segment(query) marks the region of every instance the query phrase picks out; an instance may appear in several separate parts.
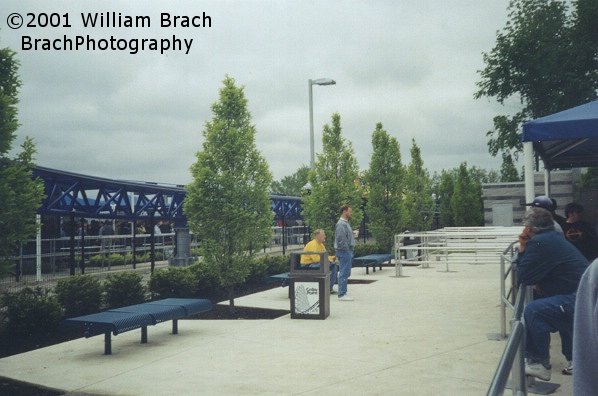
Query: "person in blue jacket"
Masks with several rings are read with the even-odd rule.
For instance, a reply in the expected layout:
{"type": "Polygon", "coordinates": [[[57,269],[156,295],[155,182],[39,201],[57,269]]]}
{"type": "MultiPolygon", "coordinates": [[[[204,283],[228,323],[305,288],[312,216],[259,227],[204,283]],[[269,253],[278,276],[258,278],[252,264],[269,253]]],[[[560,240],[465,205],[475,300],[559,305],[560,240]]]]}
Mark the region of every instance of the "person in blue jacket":
{"type": "Polygon", "coordinates": [[[527,305],[524,312],[524,322],[526,330],[526,374],[548,381],[551,376],[550,354],[550,333],[558,331],[561,337],[563,354],[567,361],[563,373],[572,374],[573,368],[572,345],[575,298],[580,279],[589,263],[583,255],[554,229],[554,221],[549,211],[533,207],[525,218],[525,227],[519,238],[519,255],[517,259],[517,274],[519,283],[534,287],[535,300],[527,305]]]}
{"type": "Polygon", "coordinates": [[[573,348],[573,360],[575,368],[575,374],[573,377],[573,388],[575,396],[582,396],[595,394],[598,390],[598,274],[598,259],[596,259],[585,272],[580,282],[577,293],[575,309],[573,348]]]}

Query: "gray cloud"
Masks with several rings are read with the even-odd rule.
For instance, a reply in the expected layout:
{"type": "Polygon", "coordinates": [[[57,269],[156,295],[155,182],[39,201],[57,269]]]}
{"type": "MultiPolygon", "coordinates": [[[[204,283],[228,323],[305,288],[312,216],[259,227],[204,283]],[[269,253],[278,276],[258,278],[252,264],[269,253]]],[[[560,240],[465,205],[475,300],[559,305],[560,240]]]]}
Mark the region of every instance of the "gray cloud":
{"type": "Polygon", "coordinates": [[[309,163],[309,131],[307,79],[325,77],[337,79],[337,86],[314,87],[314,115],[317,149],[321,148],[321,130],[333,112],[341,113],[344,135],[353,143],[361,169],[368,167],[371,150],[371,134],[377,121],[399,139],[406,164],[413,136],[421,147],[425,163],[431,171],[457,166],[463,160],[483,168],[497,168],[499,162],[488,155],[485,135],[500,107],[487,100],[473,100],[478,69],[483,68],[481,53],[492,49],[496,32],[505,24],[507,0],[480,3],[472,0],[338,1],[170,1],[89,2],[81,1],[55,1],[50,8],[46,1],[10,0],[2,2],[5,13],[0,20],[0,44],[17,50],[23,84],[21,92],[19,142],[28,134],[37,142],[39,165],[115,178],[181,183],[190,182],[189,166],[195,161],[194,154],[201,148],[203,126],[212,117],[210,106],[217,98],[222,79],[229,73],[244,87],[257,132],[256,141],[277,179],[309,163]],[[193,38],[193,47],[189,55],[172,52],[163,55],[152,53],[21,51],[21,34],[53,37],[80,34],[129,38],[178,37],[193,38]],[[115,11],[130,15],[151,15],[153,26],[146,29],[84,29],[79,25],[79,12],[115,11]],[[69,12],[72,29],[7,29],[4,17],[11,12],[69,12]],[[184,15],[200,14],[205,10],[212,18],[212,28],[158,28],[160,12],[184,15]]]}

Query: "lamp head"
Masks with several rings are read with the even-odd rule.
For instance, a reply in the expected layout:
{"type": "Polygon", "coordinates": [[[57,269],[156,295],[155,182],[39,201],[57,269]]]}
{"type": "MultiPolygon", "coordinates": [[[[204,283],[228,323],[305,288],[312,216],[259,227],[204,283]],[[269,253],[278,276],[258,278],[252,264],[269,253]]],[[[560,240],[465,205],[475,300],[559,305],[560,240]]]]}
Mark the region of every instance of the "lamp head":
{"type": "Polygon", "coordinates": [[[312,85],[334,85],[336,84],[335,80],[327,78],[319,78],[321,79],[311,80],[310,80],[312,85]]]}

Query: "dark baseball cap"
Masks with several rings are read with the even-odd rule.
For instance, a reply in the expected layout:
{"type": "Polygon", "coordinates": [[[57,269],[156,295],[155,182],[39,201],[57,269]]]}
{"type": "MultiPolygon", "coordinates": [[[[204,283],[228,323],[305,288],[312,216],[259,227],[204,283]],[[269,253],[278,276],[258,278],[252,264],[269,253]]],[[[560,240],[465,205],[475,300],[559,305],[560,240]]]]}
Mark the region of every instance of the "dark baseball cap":
{"type": "Polygon", "coordinates": [[[546,196],[542,195],[543,196],[537,196],[531,203],[527,203],[526,206],[529,206],[543,208],[548,210],[551,211],[555,209],[555,206],[550,198],[546,196]]]}

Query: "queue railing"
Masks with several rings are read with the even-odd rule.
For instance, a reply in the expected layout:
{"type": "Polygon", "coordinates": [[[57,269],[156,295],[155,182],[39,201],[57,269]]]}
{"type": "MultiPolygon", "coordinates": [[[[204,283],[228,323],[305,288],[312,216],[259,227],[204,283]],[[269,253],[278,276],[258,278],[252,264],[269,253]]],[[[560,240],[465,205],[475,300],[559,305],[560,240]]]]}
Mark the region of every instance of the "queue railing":
{"type": "Polygon", "coordinates": [[[511,388],[514,395],[527,395],[527,386],[525,374],[525,362],[524,358],[525,344],[525,328],[522,322],[522,317],[525,305],[526,295],[526,285],[521,285],[518,289],[517,295],[514,306],[514,311],[511,323],[511,331],[504,351],[499,363],[493,379],[487,393],[488,396],[499,396],[503,394],[509,378],[511,376],[511,388]]]}

